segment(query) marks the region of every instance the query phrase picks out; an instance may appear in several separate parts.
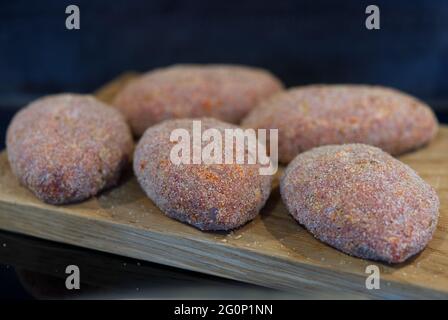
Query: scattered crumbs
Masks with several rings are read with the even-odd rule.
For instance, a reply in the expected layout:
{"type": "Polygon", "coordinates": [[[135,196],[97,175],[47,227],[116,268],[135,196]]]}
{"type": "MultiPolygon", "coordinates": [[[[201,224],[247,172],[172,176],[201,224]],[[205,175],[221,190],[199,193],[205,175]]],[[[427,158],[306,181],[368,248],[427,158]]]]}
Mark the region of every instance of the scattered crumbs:
{"type": "Polygon", "coordinates": [[[223,239],[220,241],[226,243],[227,241],[227,239],[223,239]]]}

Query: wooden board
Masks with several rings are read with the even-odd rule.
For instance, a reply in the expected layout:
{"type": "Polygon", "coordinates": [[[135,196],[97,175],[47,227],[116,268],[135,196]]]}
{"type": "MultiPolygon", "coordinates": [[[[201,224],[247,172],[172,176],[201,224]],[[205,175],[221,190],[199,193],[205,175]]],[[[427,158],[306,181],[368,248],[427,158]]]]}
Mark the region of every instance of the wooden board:
{"type": "MultiPolygon", "coordinates": [[[[443,125],[437,137],[428,147],[400,158],[411,166],[436,189],[441,201],[440,217],[438,227],[433,239],[424,251],[407,262],[399,265],[388,265],[348,256],[318,241],[292,219],[282,203],[277,189],[273,191],[270,199],[258,218],[239,229],[229,233],[202,232],[164,216],[145,195],[130,171],[125,175],[118,187],[104,192],[97,197],[78,204],[61,206],[43,204],[26,189],[20,186],[10,170],[5,151],[0,156],[0,228],[47,239],[210,274],[274,288],[321,294],[326,297],[332,296],[337,298],[343,295],[373,298],[448,298],[448,127],[443,125]],[[381,270],[381,288],[377,290],[366,290],[366,266],[376,264],[381,270]]],[[[106,102],[113,94],[113,90],[98,92],[106,102]]],[[[113,84],[121,83],[126,77],[113,84]]]]}

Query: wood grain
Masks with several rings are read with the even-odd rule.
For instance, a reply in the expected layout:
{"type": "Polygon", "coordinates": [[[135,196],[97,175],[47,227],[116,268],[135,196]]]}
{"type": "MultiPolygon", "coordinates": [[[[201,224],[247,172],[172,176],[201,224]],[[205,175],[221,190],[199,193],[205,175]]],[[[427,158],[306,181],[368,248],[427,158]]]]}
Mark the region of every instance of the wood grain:
{"type": "Polygon", "coordinates": [[[388,265],[348,256],[318,241],[292,219],[282,203],[277,188],[272,194],[266,206],[255,220],[239,229],[229,233],[202,232],[167,217],[146,197],[130,171],[124,176],[119,186],[104,192],[99,196],[78,204],[61,206],[43,204],[26,189],[20,186],[11,172],[5,152],[0,155],[0,228],[7,230],[121,255],[275,288],[305,292],[340,292],[373,298],[448,298],[448,127],[442,126],[436,139],[424,149],[406,155],[399,158],[412,167],[437,190],[441,203],[439,223],[434,237],[425,250],[407,262],[399,265],[388,265]],[[381,288],[377,290],[366,290],[366,266],[376,264],[381,269],[381,288]]]}

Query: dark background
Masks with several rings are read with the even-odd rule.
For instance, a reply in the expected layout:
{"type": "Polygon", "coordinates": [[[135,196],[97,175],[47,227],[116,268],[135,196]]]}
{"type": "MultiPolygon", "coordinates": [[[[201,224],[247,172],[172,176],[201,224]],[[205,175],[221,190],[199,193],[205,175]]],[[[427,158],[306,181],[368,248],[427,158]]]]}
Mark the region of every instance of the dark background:
{"type": "Polygon", "coordinates": [[[258,0],[240,1],[137,1],[133,0],[61,1],[0,1],[0,101],[4,107],[20,107],[30,99],[44,94],[67,91],[90,92],[126,70],[142,71],[179,62],[215,62],[248,64],[269,69],[285,81],[288,86],[319,82],[331,83],[342,82],[354,82],[382,84],[399,88],[427,101],[437,110],[445,109],[448,98],[448,4],[447,0],[341,1],[262,1],[258,0]],[[368,4],[377,4],[381,11],[381,30],[368,31],[365,27],[365,9],[368,4]],[[81,30],[67,30],[65,26],[65,7],[70,4],[79,5],[81,13],[81,30]]]}
{"type": "Polygon", "coordinates": [[[91,92],[125,71],[146,71],[156,67],[185,62],[208,63],[239,63],[267,68],[278,76],[289,86],[313,83],[366,83],[392,86],[414,95],[430,104],[441,122],[448,122],[448,0],[395,0],[391,1],[337,0],[242,1],[116,0],[70,0],[10,1],[0,0],[0,148],[4,148],[5,130],[14,113],[30,101],[42,95],[61,92],[91,92]],[[365,9],[370,4],[378,5],[381,13],[381,30],[366,30],[365,25],[365,9]],[[80,7],[81,30],[66,30],[65,25],[66,16],[65,9],[71,3],[80,7]]]}
{"type": "MultiPolygon", "coordinates": [[[[267,68],[277,75],[289,86],[313,83],[362,83],[381,84],[398,88],[425,100],[433,107],[440,121],[448,121],[448,0],[413,0],[365,1],[359,0],[331,1],[263,1],[259,0],[237,1],[183,1],[169,0],[163,1],[109,0],[83,1],[44,0],[34,1],[17,0],[13,1],[0,1],[0,149],[4,149],[4,137],[7,126],[14,113],[30,101],[42,95],[60,92],[91,92],[125,71],[143,71],[180,62],[245,64],[267,68]],[[381,12],[381,30],[368,31],[365,27],[365,8],[370,4],[379,5],[381,12]],[[70,4],[79,5],[81,13],[81,30],[67,30],[65,26],[65,7],[70,4]]],[[[52,247],[3,233],[1,241],[7,243],[0,256],[0,297],[30,297],[20,284],[24,277],[23,269],[37,269],[37,273],[53,272],[54,266],[36,265],[38,254],[54,253],[52,247]]],[[[162,278],[160,272],[167,272],[165,268],[147,281],[162,278]]],[[[121,279],[116,274],[111,279],[121,279]]],[[[53,263],[51,259],[44,259],[48,263],[53,263]]],[[[191,281],[197,285],[197,277],[191,281]]]]}

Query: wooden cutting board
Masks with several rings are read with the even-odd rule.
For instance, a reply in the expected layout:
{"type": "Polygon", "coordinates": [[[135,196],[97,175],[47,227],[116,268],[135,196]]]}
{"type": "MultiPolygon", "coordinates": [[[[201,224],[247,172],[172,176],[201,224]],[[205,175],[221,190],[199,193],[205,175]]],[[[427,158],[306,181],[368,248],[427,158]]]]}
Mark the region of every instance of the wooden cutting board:
{"type": "MultiPolygon", "coordinates": [[[[274,190],[270,199],[258,218],[239,229],[229,233],[202,232],[167,217],[147,198],[130,172],[126,173],[118,187],[109,190],[90,200],[74,205],[54,206],[45,204],[36,199],[31,192],[20,186],[10,170],[5,151],[0,154],[0,228],[42,238],[191,270],[275,288],[318,294],[337,298],[345,295],[373,298],[448,298],[448,127],[442,126],[436,139],[426,148],[399,158],[414,169],[437,190],[441,203],[439,223],[434,237],[425,250],[405,263],[398,265],[388,265],[351,257],[332,248],[315,239],[289,215],[281,201],[278,190],[274,190]],[[377,265],[381,273],[380,290],[366,290],[366,266],[377,265]]],[[[119,86],[133,78],[127,74],[97,93],[102,100],[109,101],[119,86]]]]}

